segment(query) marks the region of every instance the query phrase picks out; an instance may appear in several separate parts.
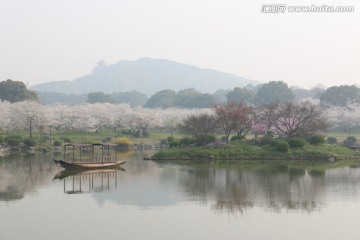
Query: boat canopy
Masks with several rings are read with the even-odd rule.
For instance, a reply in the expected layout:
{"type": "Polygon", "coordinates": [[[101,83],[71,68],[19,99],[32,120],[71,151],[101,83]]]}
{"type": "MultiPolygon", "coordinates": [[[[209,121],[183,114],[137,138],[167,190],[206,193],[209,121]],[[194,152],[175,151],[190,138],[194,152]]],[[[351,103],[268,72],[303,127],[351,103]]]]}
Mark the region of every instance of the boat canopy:
{"type": "Polygon", "coordinates": [[[81,144],[72,144],[68,143],[64,145],[64,161],[68,160],[71,162],[86,162],[84,161],[91,162],[101,162],[116,161],[117,156],[116,155],[116,144],[108,143],[103,143],[81,144]],[[86,151],[90,152],[90,154],[86,154],[81,152],[86,151]],[[112,149],[111,151],[109,150],[112,149]]]}

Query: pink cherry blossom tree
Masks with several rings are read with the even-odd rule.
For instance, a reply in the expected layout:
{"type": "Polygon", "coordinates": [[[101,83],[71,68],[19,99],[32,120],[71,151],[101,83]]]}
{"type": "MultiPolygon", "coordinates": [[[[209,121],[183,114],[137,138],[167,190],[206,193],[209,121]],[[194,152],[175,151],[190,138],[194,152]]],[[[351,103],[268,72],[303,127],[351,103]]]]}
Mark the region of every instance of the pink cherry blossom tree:
{"type": "Polygon", "coordinates": [[[325,130],[330,126],[323,112],[318,105],[314,105],[309,101],[305,101],[303,102],[288,102],[276,103],[265,105],[262,109],[262,120],[266,122],[269,128],[275,131],[279,134],[289,138],[294,137],[307,136],[317,134],[325,130]]]}

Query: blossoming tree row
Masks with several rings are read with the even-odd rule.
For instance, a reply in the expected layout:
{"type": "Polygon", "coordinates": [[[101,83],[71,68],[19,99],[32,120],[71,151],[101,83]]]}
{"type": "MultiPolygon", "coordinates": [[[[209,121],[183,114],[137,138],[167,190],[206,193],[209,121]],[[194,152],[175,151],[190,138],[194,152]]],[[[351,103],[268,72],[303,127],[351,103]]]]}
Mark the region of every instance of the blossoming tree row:
{"type": "MultiPolygon", "coordinates": [[[[62,131],[74,130],[79,131],[94,131],[100,128],[112,128],[116,130],[127,128],[132,128],[144,133],[153,128],[166,128],[170,131],[173,131],[177,125],[182,123],[190,116],[195,116],[206,113],[212,115],[221,114],[232,109],[213,108],[199,109],[184,109],[178,108],[156,109],[152,109],[141,107],[132,107],[127,104],[117,104],[103,103],[76,105],[72,106],[59,104],[51,105],[42,105],[35,101],[25,101],[13,103],[5,102],[0,102],[0,131],[8,133],[17,130],[24,130],[29,131],[30,138],[34,131],[46,131],[50,126],[62,131]]],[[[347,107],[334,107],[321,109],[327,121],[334,127],[346,130],[350,128],[354,129],[360,127],[360,105],[352,105],[347,107]]],[[[269,121],[272,121],[272,129],[276,128],[280,132],[292,127],[293,125],[300,124],[300,116],[289,115],[287,119],[282,119],[285,124],[276,126],[276,117],[274,121],[275,114],[282,114],[279,112],[272,112],[272,109],[267,108],[259,111],[265,114],[269,121]]],[[[255,131],[262,132],[269,129],[264,119],[253,124],[249,124],[255,131]]],[[[289,114],[295,106],[289,106],[289,114]]],[[[310,105],[319,107],[315,102],[310,105]]],[[[223,126],[227,136],[226,125],[223,126]]],[[[225,118],[223,124],[227,124],[225,118]]]]}
{"type": "Polygon", "coordinates": [[[46,131],[50,126],[59,130],[64,131],[73,130],[90,132],[103,127],[110,128],[117,130],[124,128],[133,128],[142,132],[146,132],[151,128],[166,128],[173,129],[185,118],[191,114],[197,114],[211,111],[208,109],[181,109],[177,108],[159,109],[151,109],[140,107],[131,107],[127,104],[115,104],[103,103],[76,105],[72,106],[59,104],[51,105],[42,105],[35,101],[25,101],[13,103],[5,102],[0,102],[0,131],[7,132],[11,132],[17,130],[25,130],[29,131],[29,136],[32,137],[33,131],[46,131]]]}

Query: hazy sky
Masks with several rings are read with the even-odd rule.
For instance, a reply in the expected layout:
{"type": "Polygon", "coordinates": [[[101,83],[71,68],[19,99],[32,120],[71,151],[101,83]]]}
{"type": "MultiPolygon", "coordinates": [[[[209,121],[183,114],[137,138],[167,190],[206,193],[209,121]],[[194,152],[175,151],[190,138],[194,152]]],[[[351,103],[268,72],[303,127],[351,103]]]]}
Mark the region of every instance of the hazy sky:
{"type": "Polygon", "coordinates": [[[231,73],[262,82],[277,80],[285,81],[291,86],[310,88],[318,84],[327,86],[346,84],[360,84],[360,0],[346,1],[314,0],[310,1],[234,0],[73,0],[0,0],[0,81],[8,79],[22,81],[31,85],[42,82],[73,79],[90,73],[96,64],[101,59],[110,64],[123,60],[135,60],[141,57],[161,58],[231,73]],[[330,6],[354,6],[354,13],[289,13],[261,13],[262,5],[281,2],[289,6],[320,6],[324,4],[330,6]]]}

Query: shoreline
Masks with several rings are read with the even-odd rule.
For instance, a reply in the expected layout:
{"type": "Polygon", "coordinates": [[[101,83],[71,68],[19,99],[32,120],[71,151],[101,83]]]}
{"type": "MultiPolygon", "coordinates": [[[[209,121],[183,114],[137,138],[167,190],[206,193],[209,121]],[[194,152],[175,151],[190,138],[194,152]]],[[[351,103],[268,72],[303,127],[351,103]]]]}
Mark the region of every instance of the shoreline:
{"type": "Polygon", "coordinates": [[[183,147],[178,147],[162,149],[158,151],[146,160],[163,161],[174,161],[183,160],[204,161],[227,160],[241,161],[245,160],[262,161],[282,160],[295,161],[312,161],[333,162],[352,159],[356,160],[360,160],[360,153],[359,149],[353,149],[341,146],[326,144],[328,143],[313,145],[307,145],[303,147],[288,148],[286,151],[279,151],[276,146],[266,145],[255,145],[244,143],[237,143],[239,144],[220,147],[193,147],[189,148],[183,147]]]}

